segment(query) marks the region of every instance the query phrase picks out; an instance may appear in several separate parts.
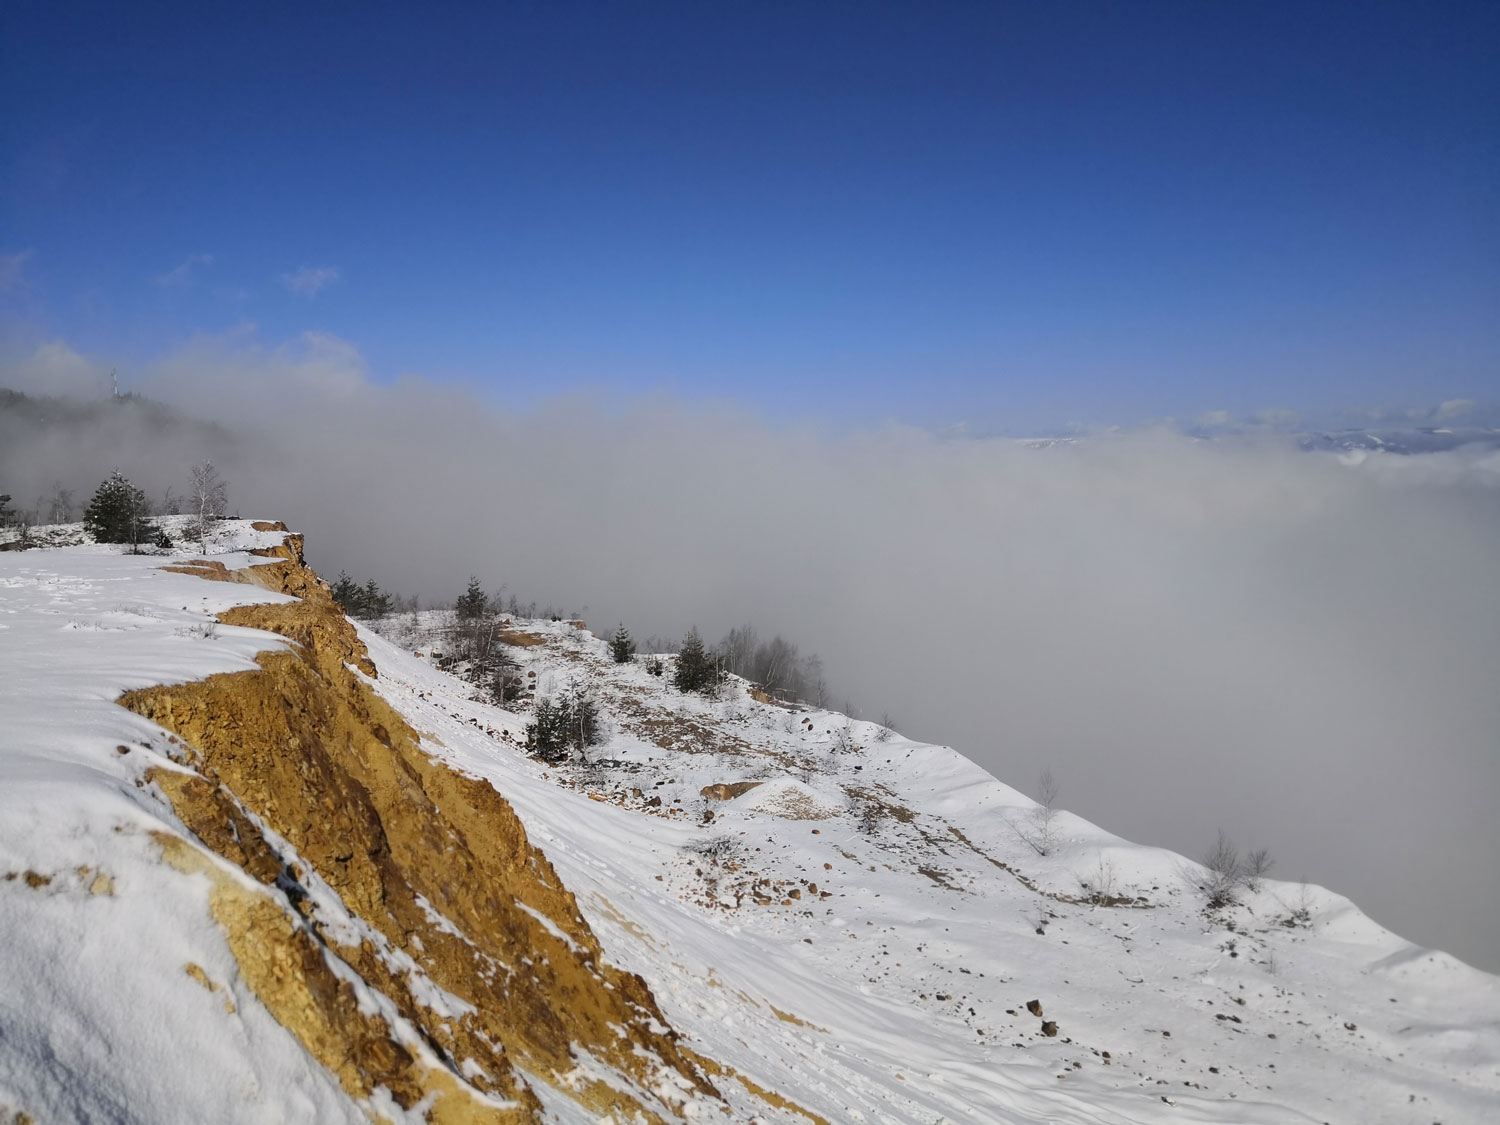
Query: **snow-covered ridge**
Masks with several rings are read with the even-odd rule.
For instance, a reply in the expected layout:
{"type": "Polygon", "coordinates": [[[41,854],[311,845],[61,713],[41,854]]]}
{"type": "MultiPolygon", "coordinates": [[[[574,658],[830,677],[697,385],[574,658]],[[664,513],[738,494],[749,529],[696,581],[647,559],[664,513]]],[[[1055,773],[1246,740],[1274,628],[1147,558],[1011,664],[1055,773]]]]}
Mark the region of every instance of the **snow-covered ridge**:
{"type": "MultiPolygon", "coordinates": [[[[1216,920],[1205,915],[1182,856],[1133,845],[1062,811],[1051,825],[1054,846],[1037,854],[1034,803],[957,754],[827,712],[759,703],[734,681],[718,701],[682,695],[639,662],[615,666],[599,638],[563,622],[511,621],[532,643],[509,651],[540,696],[585,684],[601,703],[611,735],[586,764],[548,768],[523,752],[527,704],[503,711],[433,658],[446,647],[441,613],[358,631],[380,673],[369,685],[423,736],[423,750],[502,793],[570,891],[609,962],[640,974],[689,1051],[733,1072],[716,1079],[733,1121],[793,1122],[1481,1121],[1500,1104],[1500,980],[1400,940],[1324,889],[1270,881],[1216,920]]],[[[163,866],[148,833],[172,817],[134,784],[144,761],[177,769],[162,730],[115,705],[121,691],[253,668],[256,653],[286,645],[277,636],[216,621],[233,606],[291,598],[159,570],[169,560],[88,545],[0,555],[0,877],[0,1003],[0,1106],[45,1120],[357,1120],[367,1113],[258,1004],[208,913],[202,888],[163,866]]],[[[241,568],[282,537],[226,525],[214,559],[241,568]]],[[[580,1120],[567,1098],[536,1083],[546,1120],[580,1120]]]]}
{"type": "Polygon", "coordinates": [[[1056,846],[1044,857],[1033,848],[1036,804],[949,748],[918,743],[832,712],[759,703],[735,680],[718,701],[680,693],[637,661],[615,666],[602,639],[563,622],[512,621],[532,642],[509,653],[541,696],[585,685],[614,724],[592,766],[546,767],[516,753],[527,717],[496,711],[468,684],[433,667],[445,614],[426,614],[382,627],[399,645],[366,633],[391,698],[423,710],[459,765],[489,777],[513,799],[605,939],[607,950],[650,981],[676,1026],[833,1121],[1480,1120],[1500,1101],[1500,980],[1394,936],[1327,889],[1269,880],[1214,920],[1191,885],[1202,869],[1180,855],[1132,844],[1064,811],[1052,823],[1056,846]],[[592,805],[560,800],[557,787],[592,798],[592,805]]]}

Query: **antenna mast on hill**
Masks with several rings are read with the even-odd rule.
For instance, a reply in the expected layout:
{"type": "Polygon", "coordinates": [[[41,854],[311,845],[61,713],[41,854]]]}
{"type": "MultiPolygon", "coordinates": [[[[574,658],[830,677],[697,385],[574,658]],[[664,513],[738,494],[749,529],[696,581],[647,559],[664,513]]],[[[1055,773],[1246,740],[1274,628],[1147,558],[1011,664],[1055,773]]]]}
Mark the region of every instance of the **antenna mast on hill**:
{"type": "Polygon", "coordinates": [[[117,399],[120,395],[117,376],[117,369],[112,369],[111,373],[113,397],[117,399]]]}

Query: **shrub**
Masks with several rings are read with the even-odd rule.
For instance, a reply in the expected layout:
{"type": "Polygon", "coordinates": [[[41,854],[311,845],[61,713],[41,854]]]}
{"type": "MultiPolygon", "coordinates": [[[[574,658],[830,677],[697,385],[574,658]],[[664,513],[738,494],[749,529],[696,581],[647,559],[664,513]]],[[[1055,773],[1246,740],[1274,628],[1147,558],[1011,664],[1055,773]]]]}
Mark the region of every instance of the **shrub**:
{"type": "Polygon", "coordinates": [[[1240,888],[1256,892],[1260,890],[1262,880],[1275,864],[1267,848],[1258,849],[1243,858],[1228,836],[1220,829],[1215,843],[1203,860],[1204,871],[1196,880],[1196,887],[1209,909],[1216,910],[1236,905],[1240,888]]]}
{"type": "Polygon", "coordinates": [[[1237,849],[1224,832],[1220,829],[1216,842],[1203,859],[1204,872],[1199,881],[1198,889],[1209,909],[1221,909],[1237,903],[1236,893],[1241,881],[1240,857],[1237,849]]]}
{"type": "Polygon", "coordinates": [[[730,835],[722,835],[694,841],[685,847],[687,851],[715,863],[723,863],[738,859],[743,855],[744,849],[740,839],[730,835]]]}

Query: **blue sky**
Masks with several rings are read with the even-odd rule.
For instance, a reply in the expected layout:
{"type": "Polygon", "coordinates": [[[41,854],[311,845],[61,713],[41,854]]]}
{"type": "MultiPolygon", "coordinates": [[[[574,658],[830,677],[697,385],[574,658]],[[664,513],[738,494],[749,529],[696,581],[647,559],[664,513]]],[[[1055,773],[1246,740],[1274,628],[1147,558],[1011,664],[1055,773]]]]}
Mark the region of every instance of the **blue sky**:
{"type": "Polygon", "coordinates": [[[922,4],[99,5],[18,4],[7,7],[0,43],[0,323],[8,355],[55,338],[128,374],[200,335],[250,334],[272,346],[308,330],[333,334],[357,347],[377,381],[412,373],[466,382],[511,403],[579,389],[623,397],[653,391],[750,402],[779,418],[1022,431],[1284,406],[1318,419],[1344,409],[1500,398],[1500,5],[922,4]]]}

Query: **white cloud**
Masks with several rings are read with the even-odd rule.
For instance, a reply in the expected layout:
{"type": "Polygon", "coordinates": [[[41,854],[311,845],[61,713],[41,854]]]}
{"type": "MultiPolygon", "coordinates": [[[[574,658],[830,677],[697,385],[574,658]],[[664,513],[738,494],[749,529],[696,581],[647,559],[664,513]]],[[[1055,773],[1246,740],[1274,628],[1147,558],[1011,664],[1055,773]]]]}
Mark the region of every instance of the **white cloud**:
{"type": "Polygon", "coordinates": [[[3,385],[15,390],[42,395],[62,395],[90,398],[107,393],[110,386],[108,372],[103,366],[87,359],[61,340],[41,344],[30,356],[5,365],[3,385]]]}
{"type": "Polygon", "coordinates": [[[1230,412],[1226,410],[1213,410],[1199,415],[1196,419],[1196,425],[1202,428],[1221,428],[1229,425],[1233,419],[1230,412]]]}
{"type": "Polygon", "coordinates": [[[155,279],[158,284],[170,287],[190,284],[196,280],[195,271],[201,267],[210,266],[214,261],[214,255],[205,253],[187,255],[180,264],[155,279]]]}
{"type": "Polygon", "coordinates": [[[311,297],[341,278],[339,267],[329,266],[319,267],[303,266],[295,271],[283,274],[279,278],[282,285],[298,296],[311,297]]]}
{"type": "Polygon", "coordinates": [[[13,253],[0,253],[0,293],[5,293],[22,287],[24,283],[24,267],[33,252],[28,249],[13,253]]]}
{"type": "Polygon", "coordinates": [[[1473,413],[1479,404],[1475,400],[1467,399],[1451,399],[1443,402],[1436,408],[1433,415],[1436,421],[1450,421],[1473,413]]]}

